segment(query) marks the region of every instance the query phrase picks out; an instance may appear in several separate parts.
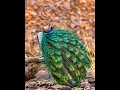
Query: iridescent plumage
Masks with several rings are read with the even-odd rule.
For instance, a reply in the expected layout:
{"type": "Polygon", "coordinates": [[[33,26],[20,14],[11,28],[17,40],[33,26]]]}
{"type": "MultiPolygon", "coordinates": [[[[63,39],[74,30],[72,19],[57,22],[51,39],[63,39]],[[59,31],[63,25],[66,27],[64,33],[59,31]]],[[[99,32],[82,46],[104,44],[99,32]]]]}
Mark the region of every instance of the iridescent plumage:
{"type": "Polygon", "coordinates": [[[50,30],[50,32],[42,32],[38,33],[38,39],[41,47],[43,58],[44,56],[44,61],[48,69],[49,74],[53,79],[56,83],[64,85],[68,85],[72,87],[76,86],[80,86],[81,80],[84,80],[86,77],[86,68],[90,68],[90,58],[88,56],[88,52],[85,46],[79,41],[79,37],[75,34],[69,31],[65,30],[50,30]]]}

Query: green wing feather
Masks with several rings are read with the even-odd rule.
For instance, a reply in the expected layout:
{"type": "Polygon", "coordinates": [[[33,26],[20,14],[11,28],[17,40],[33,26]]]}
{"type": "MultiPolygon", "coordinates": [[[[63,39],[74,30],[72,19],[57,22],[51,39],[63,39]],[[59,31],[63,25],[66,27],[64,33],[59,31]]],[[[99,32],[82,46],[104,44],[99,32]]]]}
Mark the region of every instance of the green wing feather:
{"type": "Polygon", "coordinates": [[[44,58],[45,63],[48,69],[50,76],[57,82],[55,83],[61,84],[68,85],[72,87],[76,86],[80,86],[81,80],[85,79],[86,77],[86,68],[90,68],[90,60],[87,54],[87,50],[85,46],[79,41],[79,37],[75,34],[69,31],[65,30],[53,30],[52,33],[49,34],[45,32],[43,32],[42,43],[41,41],[42,54],[44,58]]]}

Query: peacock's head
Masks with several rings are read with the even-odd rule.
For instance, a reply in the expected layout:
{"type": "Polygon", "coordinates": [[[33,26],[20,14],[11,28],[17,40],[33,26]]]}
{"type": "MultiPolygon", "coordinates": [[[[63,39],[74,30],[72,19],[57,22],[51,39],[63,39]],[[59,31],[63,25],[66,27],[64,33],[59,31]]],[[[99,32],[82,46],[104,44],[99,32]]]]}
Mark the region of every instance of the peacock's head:
{"type": "Polygon", "coordinates": [[[43,33],[49,34],[53,31],[54,27],[55,26],[50,26],[50,30],[47,32],[48,31],[39,32],[37,35],[38,42],[41,44],[43,33]]]}

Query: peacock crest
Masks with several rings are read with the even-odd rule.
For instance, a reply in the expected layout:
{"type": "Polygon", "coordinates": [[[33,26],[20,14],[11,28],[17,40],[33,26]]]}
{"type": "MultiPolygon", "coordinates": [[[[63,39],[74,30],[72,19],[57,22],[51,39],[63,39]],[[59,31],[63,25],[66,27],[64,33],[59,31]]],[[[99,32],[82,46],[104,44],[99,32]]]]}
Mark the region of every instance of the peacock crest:
{"type": "Polygon", "coordinates": [[[42,55],[44,59],[44,61],[47,67],[49,74],[53,79],[55,82],[59,84],[71,86],[71,87],[80,86],[81,80],[84,80],[86,77],[86,69],[91,67],[89,55],[88,57],[88,51],[86,47],[80,42],[80,38],[75,34],[69,31],[65,30],[53,30],[53,28],[52,26],[49,32],[39,32],[37,36],[39,41],[40,46],[42,51],[42,55]]]}

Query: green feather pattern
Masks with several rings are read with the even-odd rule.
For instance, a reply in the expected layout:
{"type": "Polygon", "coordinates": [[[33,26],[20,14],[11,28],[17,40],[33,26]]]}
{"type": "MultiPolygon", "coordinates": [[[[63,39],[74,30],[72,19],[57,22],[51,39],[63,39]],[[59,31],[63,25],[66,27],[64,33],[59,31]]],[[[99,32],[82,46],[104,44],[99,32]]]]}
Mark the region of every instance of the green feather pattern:
{"type": "Polygon", "coordinates": [[[50,75],[54,80],[56,83],[64,85],[68,85],[72,87],[79,86],[80,86],[81,80],[84,80],[86,77],[86,69],[89,68],[90,68],[90,60],[87,54],[87,50],[85,46],[79,41],[79,37],[75,34],[69,31],[65,30],[53,30],[49,35],[47,32],[43,32],[41,44],[40,45],[42,50],[42,54],[44,58],[45,63],[48,69],[48,71],[50,75]]]}

